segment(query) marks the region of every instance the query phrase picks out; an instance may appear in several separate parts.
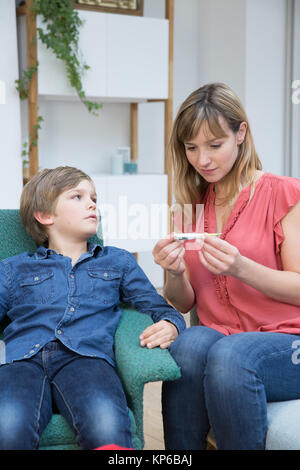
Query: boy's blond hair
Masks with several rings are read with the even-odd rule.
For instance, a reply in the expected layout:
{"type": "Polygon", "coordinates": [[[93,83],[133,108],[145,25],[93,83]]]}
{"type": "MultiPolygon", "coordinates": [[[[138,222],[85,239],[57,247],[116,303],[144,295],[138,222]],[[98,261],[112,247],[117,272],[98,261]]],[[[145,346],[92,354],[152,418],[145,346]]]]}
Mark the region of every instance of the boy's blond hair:
{"type": "Polygon", "coordinates": [[[86,179],[93,184],[91,178],[82,171],[76,168],[66,166],[62,166],[54,169],[44,169],[34,176],[30,180],[24,187],[22,192],[20,204],[20,216],[23,224],[26,230],[33,238],[38,246],[43,245],[48,246],[48,236],[44,226],[38,222],[34,216],[34,212],[40,212],[51,215],[55,213],[56,203],[60,194],[67,190],[77,186],[82,180],[86,179]]]}

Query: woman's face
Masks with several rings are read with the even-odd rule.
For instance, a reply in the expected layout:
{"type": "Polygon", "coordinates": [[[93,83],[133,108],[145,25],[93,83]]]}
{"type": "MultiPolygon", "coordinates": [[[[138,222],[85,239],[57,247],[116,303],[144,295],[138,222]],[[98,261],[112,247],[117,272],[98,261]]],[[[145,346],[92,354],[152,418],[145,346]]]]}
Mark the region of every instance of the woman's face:
{"type": "Polygon", "coordinates": [[[242,122],[237,133],[234,133],[229,127],[225,119],[221,115],[218,120],[227,136],[218,139],[212,134],[206,124],[202,125],[196,138],[188,142],[184,142],[185,150],[188,161],[201,176],[209,183],[215,183],[221,181],[231,170],[237,158],[239,145],[242,143],[245,137],[247,126],[247,122],[242,122]]]}

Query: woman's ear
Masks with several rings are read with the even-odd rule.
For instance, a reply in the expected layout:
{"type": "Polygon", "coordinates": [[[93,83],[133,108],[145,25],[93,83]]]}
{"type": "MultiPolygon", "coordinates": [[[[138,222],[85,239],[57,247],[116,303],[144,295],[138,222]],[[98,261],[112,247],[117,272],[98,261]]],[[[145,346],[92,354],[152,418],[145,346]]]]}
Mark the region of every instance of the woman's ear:
{"type": "Polygon", "coordinates": [[[243,142],[245,138],[248,125],[247,124],[244,120],[240,125],[240,127],[237,133],[237,144],[239,145],[243,142]]]}
{"type": "Polygon", "coordinates": [[[53,224],[53,218],[51,215],[44,213],[40,211],[37,211],[33,213],[35,218],[41,225],[48,226],[53,224]]]}

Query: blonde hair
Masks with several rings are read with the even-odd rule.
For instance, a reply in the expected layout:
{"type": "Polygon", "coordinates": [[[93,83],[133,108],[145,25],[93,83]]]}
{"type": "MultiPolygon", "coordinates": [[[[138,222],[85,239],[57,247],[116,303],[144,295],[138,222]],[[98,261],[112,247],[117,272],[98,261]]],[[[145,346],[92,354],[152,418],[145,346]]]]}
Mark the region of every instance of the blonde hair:
{"type": "Polygon", "coordinates": [[[174,174],[174,189],[176,201],[180,204],[200,203],[209,184],[197,172],[189,162],[186,156],[184,143],[195,138],[198,134],[201,126],[205,123],[212,134],[217,138],[225,137],[226,134],[219,121],[221,116],[225,119],[229,127],[234,133],[238,131],[242,122],[248,123],[244,141],[240,144],[237,158],[229,174],[225,177],[227,190],[222,203],[230,203],[241,190],[243,181],[251,185],[253,192],[256,170],[262,170],[262,165],[256,152],[247,116],[239,99],[229,87],[222,83],[212,83],[204,86],[191,93],[181,106],[175,119],[170,141],[174,174]]]}
{"type": "Polygon", "coordinates": [[[47,246],[48,242],[48,236],[44,226],[38,222],[34,216],[34,212],[41,212],[47,214],[54,214],[58,197],[61,193],[78,185],[80,181],[86,179],[93,183],[90,177],[82,171],[76,168],[66,166],[53,169],[44,169],[30,179],[30,181],[24,186],[21,197],[20,206],[20,216],[23,224],[27,232],[32,236],[35,241],[37,246],[43,245],[47,246]]]}

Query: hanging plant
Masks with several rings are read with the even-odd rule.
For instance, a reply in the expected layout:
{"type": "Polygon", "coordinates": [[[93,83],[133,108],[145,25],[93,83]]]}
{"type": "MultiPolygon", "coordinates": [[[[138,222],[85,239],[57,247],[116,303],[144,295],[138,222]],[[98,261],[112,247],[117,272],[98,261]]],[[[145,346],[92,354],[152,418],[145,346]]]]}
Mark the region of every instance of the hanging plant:
{"type": "MultiPolygon", "coordinates": [[[[81,101],[87,108],[89,112],[98,115],[97,111],[102,107],[99,103],[92,102],[87,99],[82,85],[82,74],[91,67],[83,63],[80,57],[79,44],[80,29],[83,23],[79,16],[77,11],[73,9],[70,0],[33,0],[30,10],[41,17],[46,28],[37,28],[38,36],[41,41],[46,47],[51,49],[57,58],[64,62],[68,79],[70,84],[76,91],[81,101]]],[[[36,66],[32,66],[24,71],[20,79],[15,81],[21,99],[26,99],[28,96],[28,83],[32,78],[33,74],[37,72],[38,66],[38,62],[36,66]]],[[[33,42],[36,39],[32,38],[33,42]]]]}
{"type": "Polygon", "coordinates": [[[79,45],[80,29],[83,23],[79,16],[77,11],[73,9],[70,0],[34,0],[32,4],[32,11],[37,15],[41,15],[42,21],[45,25],[45,29],[37,28],[39,38],[46,47],[52,49],[57,58],[63,61],[66,67],[66,72],[70,85],[74,88],[83,104],[87,107],[88,111],[98,115],[96,111],[100,109],[101,105],[88,100],[83,89],[81,78],[84,72],[90,68],[87,64],[82,63],[80,56],[79,45]]]}

